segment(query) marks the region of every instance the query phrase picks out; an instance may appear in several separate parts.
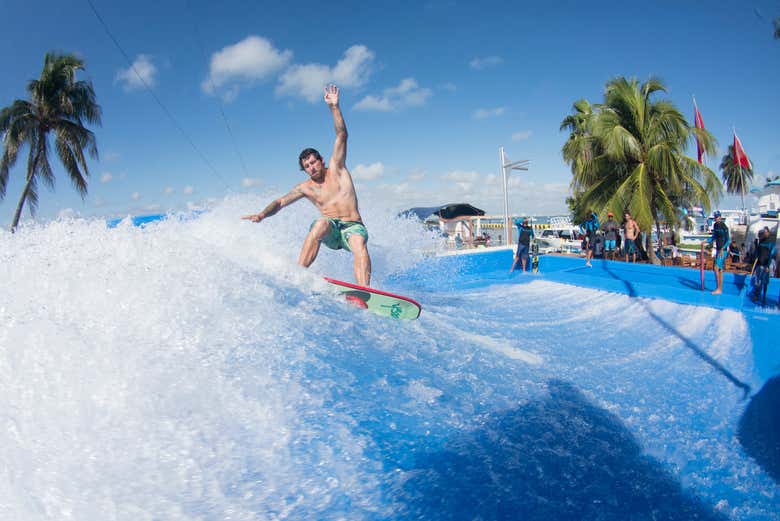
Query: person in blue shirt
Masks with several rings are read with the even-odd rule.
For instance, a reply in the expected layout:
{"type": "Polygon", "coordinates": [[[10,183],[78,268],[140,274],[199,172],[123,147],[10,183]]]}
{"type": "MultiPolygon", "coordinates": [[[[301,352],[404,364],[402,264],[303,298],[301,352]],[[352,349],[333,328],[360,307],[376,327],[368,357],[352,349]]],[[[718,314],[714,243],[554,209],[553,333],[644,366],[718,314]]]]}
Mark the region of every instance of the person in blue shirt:
{"type": "Polygon", "coordinates": [[[514,271],[519,261],[521,264],[521,271],[525,272],[528,261],[531,241],[534,237],[534,233],[533,228],[529,225],[528,218],[516,219],[515,224],[518,228],[518,234],[517,249],[513,264],[510,270],[510,273],[514,271]]]}
{"type": "Polygon", "coordinates": [[[775,256],[775,244],[771,239],[769,231],[765,229],[759,232],[759,243],[756,252],[756,259],[752,277],[752,283],[753,287],[750,295],[753,300],[757,301],[759,297],[762,297],[762,305],[766,306],[766,294],[769,282],[771,264],[775,256]]]}
{"type": "Polygon", "coordinates": [[[712,236],[707,240],[702,242],[702,244],[707,243],[711,244],[715,242],[716,253],[713,265],[713,270],[715,274],[717,284],[717,288],[711,293],[714,295],[722,294],[722,283],[723,271],[725,267],[725,261],[728,254],[728,248],[731,242],[730,233],[728,227],[722,220],[721,211],[715,211],[713,215],[715,219],[712,230],[712,236]]]}
{"type": "Polygon", "coordinates": [[[590,214],[590,218],[580,225],[580,229],[583,234],[585,234],[587,243],[586,250],[586,267],[592,267],[590,262],[596,245],[595,237],[596,239],[596,232],[599,230],[600,226],[597,214],[591,211],[590,214]]]}

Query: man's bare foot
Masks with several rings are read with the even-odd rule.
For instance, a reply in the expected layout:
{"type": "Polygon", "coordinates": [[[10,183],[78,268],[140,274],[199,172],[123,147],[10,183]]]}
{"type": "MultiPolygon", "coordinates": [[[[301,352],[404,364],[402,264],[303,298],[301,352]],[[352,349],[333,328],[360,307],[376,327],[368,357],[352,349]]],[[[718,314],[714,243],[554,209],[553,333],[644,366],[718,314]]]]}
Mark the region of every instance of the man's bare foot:
{"type": "Polygon", "coordinates": [[[721,290],[717,289],[719,290],[715,290],[710,293],[713,295],[717,295],[722,294],[722,290],[721,290]]]}
{"type": "Polygon", "coordinates": [[[368,307],[365,301],[354,295],[346,295],[345,298],[347,302],[356,307],[365,309],[368,308],[368,307]]]}

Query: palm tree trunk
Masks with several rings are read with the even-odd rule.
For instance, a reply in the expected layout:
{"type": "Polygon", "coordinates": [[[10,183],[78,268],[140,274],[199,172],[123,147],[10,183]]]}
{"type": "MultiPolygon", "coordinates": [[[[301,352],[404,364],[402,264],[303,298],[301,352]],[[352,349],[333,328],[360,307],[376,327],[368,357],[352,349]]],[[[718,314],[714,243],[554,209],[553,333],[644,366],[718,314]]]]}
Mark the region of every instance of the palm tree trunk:
{"type": "Polygon", "coordinates": [[[655,265],[659,265],[660,261],[657,257],[655,252],[654,245],[652,239],[652,228],[647,233],[646,242],[645,246],[648,257],[649,262],[655,265]]]}
{"type": "Polygon", "coordinates": [[[31,165],[29,165],[27,179],[23,191],[16,209],[10,229],[11,233],[14,233],[20,219],[23,207],[29,192],[31,184],[37,169],[37,165],[40,155],[40,150],[38,150],[31,165]]]}
{"type": "MultiPolygon", "coordinates": [[[[660,261],[657,257],[655,251],[652,239],[652,227],[648,231],[646,241],[646,250],[648,257],[649,262],[655,265],[661,265],[660,261]]],[[[657,234],[660,240],[660,224],[655,210],[652,211],[653,217],[653,222],[656,224],[657,234]]]]}
{"type": "Polygon", "coordinates": [[[20,199],[14,214],[13,220],[10,229],[11,233],[14,233],[20,219],[23,207],[27,197],[32,179],[32,176],[28,176],[28,178],[26,182],[20,199]]]}

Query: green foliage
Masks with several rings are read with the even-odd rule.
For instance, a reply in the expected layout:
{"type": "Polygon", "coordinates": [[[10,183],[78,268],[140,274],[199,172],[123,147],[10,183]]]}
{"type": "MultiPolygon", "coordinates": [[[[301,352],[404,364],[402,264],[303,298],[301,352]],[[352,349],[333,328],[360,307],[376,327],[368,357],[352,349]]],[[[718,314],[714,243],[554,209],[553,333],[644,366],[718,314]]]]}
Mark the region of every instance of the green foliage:
{"type": "Polygon", "coordinates": [[[735,164],[735,153],[733,145],[729,145],[727,154],[723,156],[719,167],[721,171],[722,179],[728,193],[735,194],[743,194],[749,191],[749,185],[753,178],[754,173],[752,169],[739,166],[735,164]]]}
{"type": "Polygon", "coordinates": [[[3,143],[3,152],[0,158],[0,201],[5,195],[10,170],[15,163],[22,148],[29,147],[26,181],[11,227],[12,231],[17,225],[26,201],[33,215],[37,207],[39,181],[53,189],[55,180],[49,159],[50,149],[49,137],[53,135],[54,151],[62,164],[75,188],[83,198],[87,192],[88,168],[84,154],[85,148],[91,157],[97,158],[98,153],[94,134],[85,127],[85,123],[100,125],[101,113],[91,82],[76,80],[76,72],[84,68],[83,61],[72,55],[62,55],[47,52],[40,78],[29,81],[27,88],[29,100],[18,99],[0,112],[0,133],[3,143]]]}
{"type": "Polygon", "coordinates": [[[720,195],[720,181],[710,169],[685,155],[686,145],[700,140],[708,154],[714,154],[716,141],[708,131],[691,126],[672,102],[656,98],[667,89],[659,79],[651,78],[644,83],[618,76],[606,83],[603,104],[591,105],[586,99],[576,102],[570,115],[563,120],[560,129],[570,131],[562,150],[563,157],[572,169],[571,187],[580,208],[594,208],[603,220],[609,210],[620,216],[627,210],[634,216],[643,231],[648,231],[662,219],[670,223],[678,223],[677,207],[700,203],[707,209],[720,195]]]}

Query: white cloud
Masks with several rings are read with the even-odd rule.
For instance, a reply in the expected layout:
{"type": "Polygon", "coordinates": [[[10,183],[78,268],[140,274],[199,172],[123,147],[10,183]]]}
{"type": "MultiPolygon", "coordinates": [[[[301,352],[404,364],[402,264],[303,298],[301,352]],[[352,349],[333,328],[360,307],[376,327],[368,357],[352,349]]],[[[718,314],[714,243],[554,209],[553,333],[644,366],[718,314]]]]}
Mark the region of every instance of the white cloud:
{"type": "Polygon", "coordinates": [[[524,131],[516,132],[512,134],[512,138],[511,136],[512,141],[521,141],[526,140],[530,138],[532,134],[532,130],[526,130],[524,131]]]}
{"type": "Polygon", "coordinates": [[[489,56],[484,58],[478,57],[472,59],[469,63],[470,68],[477,70],[482,70],[491,67],[497,66],[502,64],[504,60],[499,56],[489,56]]]}
{"type": "Polygon", "coordinates": [[[175,193],[175,189],[173,187],[169,186],[164,189],[165,196],[166,195],[171,195],[175,193]]]}
{"type": "Polygon", "coordinates": [[[142,88],[145,84],[149,87],[153,87],[156,82],[157,67],[152,63],[152,57],[144,54],[139,54],[136,58],[131,67],[119,71],[115,77],[114,83],[121,83],[126,91],[142,88]]]}
{"type": "Polygon", "coordinates": [[[262,185],[262,181],[261,179],[253,178],[243,178],[241,182],[242,186],[245,188],[249,188],[262,185]]]}
{"type": "Polygon", "coordinates": [[[383,176],[385,171],[385,166],[380,162],[376,162],[369,165],[358,164],[352,171],[352,175],[355,179],[362,180],[373,180],[383,176]]]}
{"type": "Polygon", "coordinates": [[[390,88],[384,90],[381,96],[370,95],[365,97],[353,107],[357,110],[371,110],[388,112],[407,107],[419,106],[424,105],[427,100],[432,94],[432,90],[427,88],[420,87],[414,78],[406,78],[400,81],[398,86],[390,88]]]}
{"type": "Polygon", "coordinates": [[[141,196],[139,192],[133,192],[131,195],[131,197],[132,199],[137,201],[138,200],[142,197],[141,196]]]}
{"type": "Polygon", "coordinates": [[[412,169],[409,174],[408,179],[410,181],[419,181],[423,180],[426,176],[426,172],[424,170],[415,168],[417,169],[412,169]]]}
{"type": "Polygon", "coordinates": [[[235,99],[241,86],[264,80],[286,67],[292,58],[293,54],[290,50],[281,51],[275,48],[270,41],[263,37],[252,35],[233,45],[226,46],[211,56],[209,75],[201,84],[203,91],[209,94],[214,94],[215,89],[219,89],[224,86],[228,87],[223,95],[228,101],[235,99]]]}
{"type": "Polygon", "coordinates": [[[382,194],[387,195],[391,195],[400,196],[401,199],[405,199],[407,195],[414,193],[414,191],[411,186],[409,182],[403,182],[396,184],[384,184],[380,185],[379,190],[382,194]]]}
{"type": "Polygon", "coordinates": [[[71,208],[62,208],[57,214],[57,218],[60,219],[77,218],[80,214],[75,210],[71,208]]]}
{"type": "Polygon", "coordinates": [[[498,107],[486,109],[482,108],[478,109],[472,114],[475,119],[483,119],[491,117],[497,117],[503,115],[505,112],[505,107],[498,107]]]}
{"type": "MultiPolygon", "coordinates": [[[[361,190],[361,197],[373,197],[396,206],[400,209],[416,206],[429,206],[437,204],[462,202],[471,204],[486,211],[490,215],[499,215],[503,213],[503,189],[501,177],[495,173],[456,170],[429,177],[430,181],[416,182],[406,181],[396,184],[382,184],[376,187],[366,187],[361,190]]],[[[533,181],[526,172],[512,174],[509,178],[508,196],[510,212],[537,215],[554,215],[568,212],[564,200],[569,194],[569,183],[540,183],[533,181]]],[[[533,178],[540,178],[540,173],[535,173],[533,178]]]]}
{"type": "Polygon", "coordinates": [[[458,182],[463,182],[472,183],[476,181],[481,178],[484,179],[486,176],[475,171],[467,171],[455,170],[446,173],[441,176],[441,179],[445,181],[458,182]]]}
{"type": "Polygon", "coordinates": [[[189,185],[187,186],[185,186],[182,191],[184,195],[190,195],[194,193],[194,187],[193,187],[189,185]]]}
{"type": "Polygon", "coordinates": [[[276,94],[297,97],[301,97],[313,103],[321,99],[324,87],[330,83],[334,83],[340,87],[360,87],[366,83],[372,71],[374,53],[364,45],[354,45],[346,50],[342,58],[332,67],[321,64],[315,64],[293,65],[283,73],[276,88],[276,94]]]}
{"type": "Polygon", "coordinates": [[[101,174],[100,181],[102,183],[107,183],[109,182],[113,179],[113,175],[109,172],[104,172],[101,174]]]}

